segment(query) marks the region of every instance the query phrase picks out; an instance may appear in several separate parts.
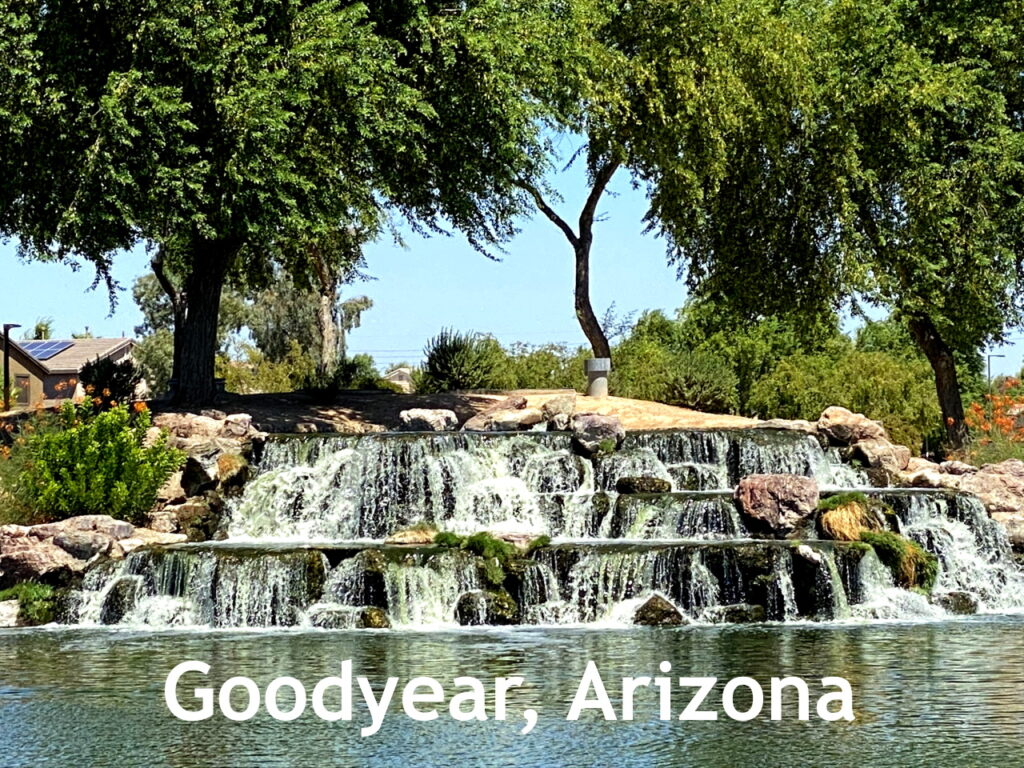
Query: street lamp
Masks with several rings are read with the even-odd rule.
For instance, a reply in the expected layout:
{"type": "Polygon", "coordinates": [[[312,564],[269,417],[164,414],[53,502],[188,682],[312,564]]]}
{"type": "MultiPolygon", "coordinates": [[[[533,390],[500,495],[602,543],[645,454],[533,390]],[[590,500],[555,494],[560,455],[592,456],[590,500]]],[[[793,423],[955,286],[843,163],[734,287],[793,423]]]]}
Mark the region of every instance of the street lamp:
{"type": "Polygon", "coordinates": [[[11,410],[10,365],[9,351],[10,345],[10,330],[21,327],[20,324],[11,323],[3,324],[4,346],[3,354],[4,358],[4,411],[7,412],[11,410]]]}
{"type": "Polygon", "coordinates": [[[987,362],[987,375],[989,388],[990,390],[992,386],[991,363],[991,359],[996,358],[1003,358],[1006,356],[1003,354],[986,354],[987,362]]]}

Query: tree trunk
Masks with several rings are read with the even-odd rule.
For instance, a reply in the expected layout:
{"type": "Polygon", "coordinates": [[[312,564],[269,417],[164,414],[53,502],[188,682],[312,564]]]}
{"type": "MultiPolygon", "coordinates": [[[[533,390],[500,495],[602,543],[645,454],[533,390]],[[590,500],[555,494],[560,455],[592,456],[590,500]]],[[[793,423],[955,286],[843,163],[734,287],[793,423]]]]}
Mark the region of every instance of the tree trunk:
{"type": "Polygon", "coordinates": [[[329,374],[337,367],[339,354],[338,327],[334,314],[334,309],[336,302],[336,292],[332,285],[330,292],[322,287],[318,294],[317,323],[321,344],[319,367],[320,373],[329,374]]]}
{"type": "Polygon", "coordinates": [[[909,319],[908,323],[911,333],[928,360],[934,372],[936,389],[949,446],[955,449],[963,448],[967,433],[964,410],[952,351],[941,337],[930,317],[926,315],[917,315],[909,319]]]}
{"type": "Polygon", "coordinates": [[[228,243],[212,241],[200,241],[193,249],[190,272],[185,279],[181,294],[180,323],[175,326],[175,356],[173,370],[176,383],[173,399],[177,404],[203,405],[212,402],[216,394],[215,378],[215,359],[218,342],[218,327],[220,300],[228,269],[237,249],[228,243]]]}
{"type": "Polygon", "coordinates": [[[593,310],[590,298],[589,281],[590,272],[589,268],[590,248],[592,241],[592,234],[588,231],[582,234],[575,246],[575,312],[581,327],[591,346],[595,358],[610,358],[611,354],[609,342],[593,310]]]}

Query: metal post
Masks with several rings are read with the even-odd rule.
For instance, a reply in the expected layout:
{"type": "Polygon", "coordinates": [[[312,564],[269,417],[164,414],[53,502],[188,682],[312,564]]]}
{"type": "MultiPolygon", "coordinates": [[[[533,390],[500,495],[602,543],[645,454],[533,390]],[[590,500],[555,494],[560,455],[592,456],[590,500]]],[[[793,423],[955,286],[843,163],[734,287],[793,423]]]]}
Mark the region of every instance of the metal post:
{"type": "Polygon", "coordinates": [[[3,373],[4,391],[3,396],[5,413],[11,410],[11,398],[9,354],[10,340],[10,329],[22,327],[18,324],[9,323],[3,325],[4,343],[3,358],[3,373]]]}
{"type": "Polygon", "coordinates": [[[986,354],[987,364],[987,374],[988,386],[991,391],[992,386],[991,363],[991,358],[1003,358],[1006,356],[1003,354],[986,354]]]}

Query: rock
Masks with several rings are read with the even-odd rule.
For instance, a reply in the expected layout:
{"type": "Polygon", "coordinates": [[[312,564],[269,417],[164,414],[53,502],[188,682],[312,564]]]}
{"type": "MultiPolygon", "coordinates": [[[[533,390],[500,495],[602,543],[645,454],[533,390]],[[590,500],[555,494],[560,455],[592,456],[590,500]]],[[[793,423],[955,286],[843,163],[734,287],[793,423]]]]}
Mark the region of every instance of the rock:
{"type": "Polygon", "coordinates": [[[157,492],[157,500],[172,503],[183,501],[188,495],[182,486],[182,477],[183,473],[180,470],[173,473],[157,492]]]}
{"type": "Polygon", "coordinates": [[[973,474],[979,471],[977,467],[960,461],[945,461],[938,465],[938,470],[945,474],[956,475],[962,475],[973,474]]]}
{"type": "Polygon", "coordinates": [[[53,543],[76,558],[82,560],[89,560],[98,555],[104,555],[109,553],[115,540],[103,534],[92,531],[72,531],[60,533],[53,537],[53,543]]]}
{"type": "Polygon", "coordinates": [[[954,476],[947,475],[939,471],[937,467],[935,468],[926,468],[910,473],[904,473],[901,477],[902,481],[912,487],[929,488],[954,488],[958,487],[958,479],[954,476]]]}
{"type": "Polygon", "coordinates": [[[1009,459],[998,463],[985,465],[973,473],[959,476],[959,489],[974,494],[980,498],[991,515],[1000,513],[1007,514],[1021,514],[1024,509],[1024,462],[1017,459],[1009,459]]]}
{"type": "Polygon", "coordinates": [[[969,593],[958,591],[941,594],[933,594],[931,598],[931,602],[941,607],[949,613],[956,615],[972,615],[977,613],[979,607],[977,599],[969,593]]]}
{"type": "Polygon", "coordinates": [[[766,614],[763,606],[744,603],[707,607],[703,612],[701,618],[705,621],[713,623],[727,623],[734,624],[765,622],[766,614]]]}
{"type": "Polygon", "coordinates": [[[687,623],[680,611],[670,602],[659,595],[653,595],[634,612],[633,624],[647,626],[680,626],[687,623]]]}
{"type": "Polygon", "coordinates": [[[599,453],[612,453],[620,447],[625,438],[625,430],[617,416],[588,413],[575,415],[571,421],[573,444],[576,449],[585,456],[593,456],[599,453]]]}
{"type": "Polygon", "coordinates": [[[454,430],[458,424],[458,418],[453,411],[446,409],[429,409],[416,408],[401,411],[399,415],[401,423],[400,429],[404,431],[447,431],[454,430]]]}
{"type": "Polygon", "coordinates": [[[465,431],[490,431],[491,415],[501,412],[525,409],[528,401],[522,396],[509,396],[485,408],[474,415],[463,424],[461,429],[465,431]]]}
{"type": "Polygon", "coordinates": [[[130,523],[112,517],[108,515],[82,515],[69,518],[62,521],[33,526],[28,530],[31,536],[41,539],[51,538],[60,534],[74,531],[83,532],[95,532],[111,539],[117,540],[131,536],[135,527],[130,523]]]}
{"type": "Polygon", "coordinates": [[[459,599],[456,608],[456,619],[460,625],[467,626],[494,625],[511,625],[519,623],[519,607],[507,593],[490,591],[476,590],[464,593],[459,599]]]}
{"type": "Polygon", "coordinates": [[[305,422],[296,423],[295,430],[296,432],[305,434],[316,433],[320,430],[315,423],[305,422]]]}
{"type": "Polygon", "coordinates": [[[188,541],[199,542],[214,539],[220,527],[223,503],[219,496],[211,491],[202,495],[191,497],[183,503],[165,506],[164,513],[173,516],[174,523],[166,526],[184,535],[188,541]]]}
{"type": "Polygon", "coordinates": [[[813,514],[819,502],[819,491],[816,481],[812,478],[794,475],[777,474],[773,475],[750,475],[741,479],[736,489],[735,496],[741,512],[751,524],[752,528],[780,537],[793,533],[797,527],[813,514]]]}
{"type": "Polygon", "coordinates": [[[615,488],[617,492],[624,494],[659,494],[671,492],[672,488],[671,482],[662,478],[642,476],[640,477],[622,477],[617,480],[615,488]]]}
{"type": "Polygon", "coordinates": [[[906,474],[910,474],[927,469],[939,471],[940,465],[927,459],[913,456],[909,460],[907,466],[904,471],[906,474]]]}
{"type": "Polygon", "coordinates": [[[507,432],[512,431],[527,431],[545,420],[541,410],[534,408],[519,409],[499,411],[488,415],[487,431],[507,432]]]}
{"type": "Polygon", "coordinates": [[[122,576],[112,583],[105,596],[100,611],[100,622],[106,625],[117,624],[121,622],[127,614],[133,610],[137,602],[141,585],[140,578],[136,576],[122,576]]]}
{"type": "Polygon", "coordinates": [[[541,412],[545,421],[550,421],[559,416],[565,416],[570,417],[575,413],[576,403],[576,394],[565,394],[556,396],[544,402],[541,406],[541,412]]]}
{"type": "Polygon", "coordinates": [[[22,581],[35,581],[55,586],[63,586],[83,572],[87,561],[75,557],[63,549],[54,544],[51,538],[42,539],[31,536],[22,536],[10,538],[0,538],[0,588],[6,588],[22,581]]]}
{"type": "Polygon", "coordinates": [[[818,427],[817,423],[804,420],[771,419],[755,423],[754,428],[759,429],[768,429],[797,431],[812,435],[818,435],[818,427]]]}
{"type": "Polygon", "coordinates": [[[223,411],[218,409],[205,409],[200,412],[200,416],[205,419],[209,419],[217,421],[223,421],[227,418],[227,414],[223,411]]]}
{"type": "Polygon", "coordinates": [[[18,600],[8,600],[4,601],[0,601],[0,628],[10,628],[18,626],[18,619],[20,607],[18,600]]]}
{"type": "Polygon", "coordinates": [[[221,430],[221,434],[228,437],[247,437],[252,430],[252,419],[251,415],[243,413],[239,413],[226,416],[221,430]]]}
{"type": "Polygon", "coordinates": [[[437,531],[435,527],[431,525],[419,525],[395,532],[385,539],[385,544],[400,545],[429,546],[433,544],[437,531]]]}
{"type": "Polygon", "coordinates": [[[391,627],[391,623],[387,613],[382,608],[370,606],[363,609],[356,624],[357,628],[378,629],[387,629],[391,627]]]}
{"type": "Polygon", "coordinates": [[[851,449],[851,457],[856,460],[860,460],[865,465],[872,468],[881,468],[893,474],[897,473],[907,468],[911,457],[911,452],[908,447],[891,443],[882,439],[867,439],[856,442],[851,449]]]}
{"type": "Polygon", "coordinates": [[[879,422],[869,419],[862,414],[852,412],[845,408],[835,406],[825,409],[821,415],[817,423],[818,430],[836,444],[845,445],[850,445],[863,440],[887,440],[887,435],[883,427],[879,422]]]}
{"type": "Polygon", "coordinates": [[[571,414],[556,414],[548,421],[547,426],[548,431],[568,431],[571,424],[571,414]]]}
{"type": "Polygon", "coordinates": [[[800,544],[796,549],[796,554],[800,557],[814,564],[819,565],[824,561],[821,553],[813,549],[808,544],[800,544]]]}
{"type": "Polygon", "coordinates": [[[229,494],[239,490],[249,479],[251,475],[251,468],[248,461],[239,453],[225,453],[218,456],[217,461],[217,476],[221,491],[229,494]]]}

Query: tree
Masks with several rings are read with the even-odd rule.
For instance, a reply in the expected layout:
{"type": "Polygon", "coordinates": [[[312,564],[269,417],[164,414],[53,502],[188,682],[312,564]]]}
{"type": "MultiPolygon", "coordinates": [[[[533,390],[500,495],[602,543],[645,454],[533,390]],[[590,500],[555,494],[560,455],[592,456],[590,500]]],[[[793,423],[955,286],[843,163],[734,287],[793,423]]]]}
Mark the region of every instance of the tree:
{"type": "Polygon", "coordinates": [[[155,268],[181,277],[173,288],[174,374],[181,398],[198,403],[212,398],[221,293],[229,278],[242,278],[256,289],[298,243],[317,243],[348,226],[375,231],[393,211],[427,232],[454,226],[482,249],[509,236],[526,200],[511,178],[536,179],[542,163],[544,141],[536,104],[523,97],[523,72],[556,67],[548,51],[560,2],[473,0],[457,7],[425,0],[366,5],[335,0],[214,0],[200,5],[182,0],[82,4],[68,0],[13,0],[0,15],[1,53],[14,66],[2,74],[5,153],[0,160],[0,235],[17,237],[23,256],[93,264],[107,284],[113,254],[141,242],[155,248],[155,268]]]}
{"type": "Polygon", "coordinates": [[[23,339],[28,340],[47,340],[52,338],[53,321],[53,317],[39,317],[32,329],[27,332],[23,335],[23,339]]]}
{"type": "Polygon", "coordinates": [[[949,445],[961,446],[966,433],[957,364],[976,356],[981,347],[1002,340],[1007,327],[1021,324],[1022,193],[1024,181],[1022,20],[1015,2],[922,5],[916,3],[842,0],[815,8],[816,60],[808,70],[815,96],[789,124],[781,152],[770,143],[729,150],[727,179],[711,202],[710,215],[698,222],[669,207],[659,213],[659,225],[672,243],[672,254],[688,271],[691,288],[699,293],[725,294],[739,307],[796,311],[808,316],[826,307],[865,303],[885,308],[906,327],[930,365],[949,445]]]}
{"type": "Polygon", "coordinates": [[[592,307],[589,293],[590,261],[600,203],[613,178],[621,171],[629,173],[632,186],[645,188],[650,202],[647,223],[653,230],[662,219],[684,209],[690,221],[701,221],[707,214],[707,203],[726,176],[727,149],[735,144],[753,146],[781,134],[804,95],[805,69],[810,60],[806,16],[800,7],[761,0],[724,0],[708,3],[667,0],[662,2],[600,3],[580,9],[581,21],[566,32],[574,51],[566,56],[559,88],[541,92],[559,130],[572,137],[582,137],[585,144],[569,161],[583,155],[589,188],[575,224],[558,213],[553,190],[530,180],[519,179],[539,210],[558,227],[573,249],[575,264],[575,304],[577,317],[596,358],[612,355],[607,336],[592,307]]]}

